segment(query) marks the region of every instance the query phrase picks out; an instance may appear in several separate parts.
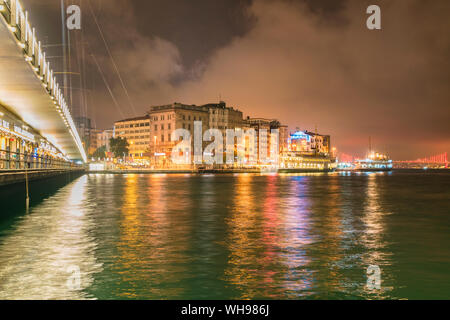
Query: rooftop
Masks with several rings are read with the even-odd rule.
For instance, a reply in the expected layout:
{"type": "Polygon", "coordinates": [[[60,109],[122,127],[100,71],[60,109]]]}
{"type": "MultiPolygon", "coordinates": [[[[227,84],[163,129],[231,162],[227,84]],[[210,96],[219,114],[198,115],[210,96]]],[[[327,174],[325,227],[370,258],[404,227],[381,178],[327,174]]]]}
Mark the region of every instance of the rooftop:
{"type": "Polygon", "coordinates": [[[142,116],[131,118],[125,119],[117,121],[114,123],[130,122],[144,120],[146,120],[150,118],[149,115],[144,115],[146,116],[142,116]]]}

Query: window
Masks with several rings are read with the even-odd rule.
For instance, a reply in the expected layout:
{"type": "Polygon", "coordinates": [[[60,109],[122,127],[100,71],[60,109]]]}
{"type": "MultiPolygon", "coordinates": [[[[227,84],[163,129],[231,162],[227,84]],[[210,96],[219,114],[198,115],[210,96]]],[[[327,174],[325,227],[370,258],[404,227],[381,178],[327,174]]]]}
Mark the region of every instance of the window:
{"type": "Polygon", "coordinates": [[[161,130],[164,130],[164,124],[161,124],[161,130]]]}
{"type": "Polygon", "coordinates": [[[188,118],[189,122],[191,120],[191,116],[189,114],[188,118]]]}
{"type": "Polygon", "coordinates": [[[187,120],[186,119],[185,115],[182,115],[183,120],[187,120]]]}
{"type": "Polygon", "coordinates": [[[163,115],[160,117],[162,122],[164,119],[164,115],[163,115]]]}
{"type": "Polygon", "coordinates": [[[164,142],[164,135],[161,135],[161,142],[164,142]]]}
{"type": "Polygon", "coordinates": [[[169,122],[168,126],[168,130],[171,130],[171,124],[169,122]]]}
{"type": "Polygon", "coordinates": [[[168,142],[172,141],[171,140],[171,134],[168,134],[168,142]]]}
{"type": "Polygon", "coordinates": [[[157,131],[157,125],[154,125],[154,131],[157,131]]]}

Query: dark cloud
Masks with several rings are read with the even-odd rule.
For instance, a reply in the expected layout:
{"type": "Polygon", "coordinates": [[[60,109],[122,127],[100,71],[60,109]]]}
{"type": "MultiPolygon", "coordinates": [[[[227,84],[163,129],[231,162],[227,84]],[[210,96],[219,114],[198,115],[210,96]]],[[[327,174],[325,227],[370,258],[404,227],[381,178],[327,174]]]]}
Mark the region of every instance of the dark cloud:
{"type": "MultiPolygon", "coordinates": [[[[450,150],[449,108],[450,96],[450,41],[448,36],[450,21],[447,17],[450,7],[449,1],[361,1],[357,0],[339,1],[164,1],[160,0],[140,1],[135,0],[91,1],[137,110],[142,114],[151,105],[178,101],[197,104],[219,100],[219,95],[230,104],[240,107],[247,115],[278,118],[293,128],[313,129],[316,124],[320,131],[332,134],[334,143],[344,152],[364,154],[370,135],[376,147],[389,152],[396,158],[412,158],[450,150]],[[382,10],[382,31],[369,31],[365,26],[367,5],[378,3],[382,10]]],[[[87,37],[92,50],[101,63],[124,112],[132,116],[131,109],[101,41],[87,6],[87,0],[83,0],[83,12],[87,37]]],[[[93,80],[91,112],[99,126],[108,127],[119,117],[98,75],[93,80]]],[[[46,2],[41,2],[41,11],[46,2]]]]}

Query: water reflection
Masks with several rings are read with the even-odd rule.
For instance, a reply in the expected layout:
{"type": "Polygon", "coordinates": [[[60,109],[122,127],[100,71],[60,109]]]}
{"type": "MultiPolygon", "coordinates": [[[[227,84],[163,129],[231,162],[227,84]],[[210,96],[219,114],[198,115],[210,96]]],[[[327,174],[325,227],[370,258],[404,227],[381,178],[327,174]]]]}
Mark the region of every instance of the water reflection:
{"type": "Polygon", "coordinates": [[[88,215],[90,205],[86,193],[87,177],[83,176],[60,191],[57,196],[32,209],[29,215],[24,216],[21,221],[17,224],[13,233],[3,239],[0,248],[0,299],[69,299],[92,298],[82,291],[92,285],[94,274],[101,272],[102,268],[95,258],[94,252],[97,246],[95,239],[90,235],[94,222],[92,216],[88,215]],[[80,287],[74,287],[68,286],[71,274],[69,269],[73,267],[79,268],[81,277],[80,287]]]}
{"type": "Polygon", "coordinates": [[[385,239],[386,228],[385,223],[385,217],[391,213],[384,209],[381,202],[380,193],[381,186],[378,184],[379,178],[384,174],[370,173],[368,176],[368,180],[366,194],[366,206],[362,219],[365,229],[361,236],[363,244],[366,249],[363,255],[363,264],[366,268],[370,265],[375,265],[380,267],[382,271],[382,291],[370,290],[364,286],[366,292],[369,296],[380,297],[385,295],[392,291],[392,287],[388,284],[393,281],[392,276],[389,272],[389,267],[392,263],[391,258],[392,254],[388,249],[388,243],[385,239]]]}
{"type": "MultiPolygon", "coordinates": [[[[396,188],[389,187],[390,181],[399,177],[373,174],[258,175],[254,174],[224,175],[87,175],[66,186],[31,210],[28,215],[20,216],[0,237],[0,298],[76,299],[80,298],[121,299],[237,299],[278,298],[282,299],[315,298],[386,298],[408,296],[398,289],[399,267],[408,268],[411,254],[416,254],[409,246],[421,240],[404,236],[409,229],[419,230],[417,224],[408,224],[412,197],[402,196],[408,200],[407,212],[402,217],[394,205],[396,188]],[[382,271],[382,289],[376,292],[366,289],[366,270],[369,265],[379,265],[382,271]],[[79,266],[81,273],[81,288],[72,291],[67,285],[69,266],[79,266]],[[395,260],[393,254],[394,244],[397,248],[395,260]]],[[[431,232],[445,231],[436,238],[421,234],[431,243],[437,238],[445,244],[447,223],[440,223],[433,229],[430,220],[421,220],[429,223],[431,232]]],[[[447,208],[436,207],[435,198],[426,195],[422,199],[422,206],[434,205],[433,212],[447,213],[447,208]]],[[[449,280],[442,263],[439,275],[444,281],[428,281],[442,292],[447,292],[441,283],[449,280]]],[[[422,219],[434,218],[415,212],[422,219]]],[[[404,277],[403,283],[408,283],[410,277],[404,277]]]]}
{"type": "Polygon", "coordinates": [[[190,226],[186,221],[186,213],[190,211],[190,198],[185,185],[186,181],[181,178],[175,188],[163,175],[128,175],[123,186],[124,199],[120,212],[121,216],[119,240],[117,244],[119,255],[114,266],[115,272],[119,273],[117,296],[123,298],[140,298],[155,299],[181,296],[185,289],[177,284],[187,276],[184,266],[188,259],[186,252],[189,241],[190,226]]]}

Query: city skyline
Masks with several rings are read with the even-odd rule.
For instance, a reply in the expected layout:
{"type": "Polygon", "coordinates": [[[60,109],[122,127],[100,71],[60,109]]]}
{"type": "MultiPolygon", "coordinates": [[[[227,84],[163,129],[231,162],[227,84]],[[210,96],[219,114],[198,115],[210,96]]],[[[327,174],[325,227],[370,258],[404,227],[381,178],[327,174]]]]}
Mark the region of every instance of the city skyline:
{"type": "MultiPolygon", "coordinates": [[[[365,25],[367,3],[351,1],[324,2],[296,1],[267,2],[263,1],[219,1],[209,4],[210,11],[195,12],[194,8],[178,2],[149,1],[143,4],[132,1],[115,1],[113,6],[101,1],[82,2],[83,26],[90,49],[103,72],[117,102],[116,106],[98,73],[91,76],[90,89],[88,114],[98,126],[106,128],[119,119],[144,114],[151,105],[159,105],[179,101],[188,104],[200,104],[224,100],[242,110],[245,116],[275,118],[293,128],[312,129],[317,125],[320,131],[333,135],[334,145],[344,152],[354,154],[365,154],[370,136],[375,146],[386,151],[395,159],[413,159],[449,151],[448,106],[448,64],[446,53],[450,45],[445,33],[449,23],[444,13],[448,3],[438,1],[427,4],[416,2],[406,10],[406,4],[381,2],[383,30],[366,30],[365,25]],[[129,100],[121,85],[92,17],[94,12],[129,95],[129,100]],[[157,12],[166,19],[170,18],[171,23],[158,23],[157,12]]],[[[58,19],[59,1],[24,1],[33,11],[33,20],[44,20],[43,11],[55,11],[55,19],[47,19],[42,33],[49,36],[49,43],[59,42],[60,23],[58,19]]],[[[94,62],[88,59],[89,68],[96,69],[94,62]]]]}

